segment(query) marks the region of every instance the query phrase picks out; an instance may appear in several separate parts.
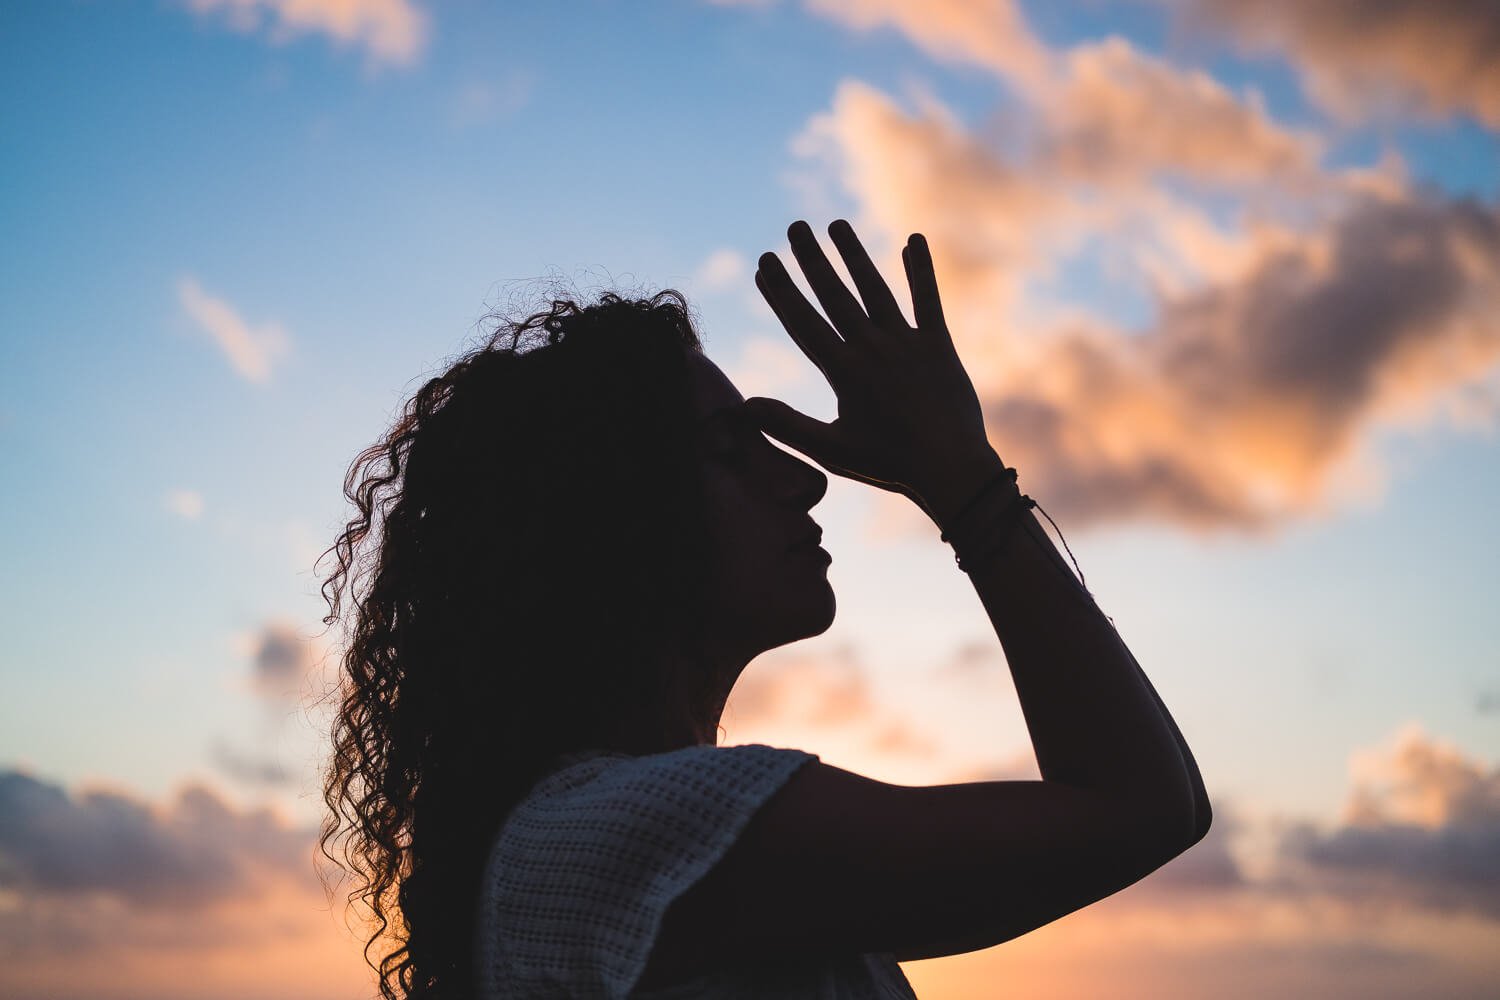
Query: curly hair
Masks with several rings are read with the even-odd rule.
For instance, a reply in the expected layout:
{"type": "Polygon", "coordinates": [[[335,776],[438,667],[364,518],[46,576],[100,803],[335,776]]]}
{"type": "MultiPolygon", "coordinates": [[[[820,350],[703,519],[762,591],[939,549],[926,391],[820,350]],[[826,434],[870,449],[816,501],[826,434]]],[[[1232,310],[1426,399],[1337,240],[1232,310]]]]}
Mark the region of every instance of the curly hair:
{"type": "Polygon", "coordinates": [[[338,564],[321,589],[329,610],[325,625],[345,624],[331,753],[322,788],[327,812],[318,843],[321,853],[356,877],[346,903],[363,902],[376,925],[363,950],[385,1000],[471,997],[473,919],[487,848],[510,810],[559,753],[592,746],[646,754],[681,744],[684,733],[702,732],[703,680],[672,669],[664,651],[692,651],[702,639],[706,525],[694,443],[686,352],[703,350],[683,295],[668,288],[648,299],[605,293],[591,305],[554,297],[549,310],[502,324],[487,341],[423,384],[388,431],[352,461],[343,491],[357,511],[327,551],[338,564]],[[370,954],[384,936],[394,944],[376,963],[370,954]],[[342,860],[328,849],[336,839],[344,845],[342,860]]]}

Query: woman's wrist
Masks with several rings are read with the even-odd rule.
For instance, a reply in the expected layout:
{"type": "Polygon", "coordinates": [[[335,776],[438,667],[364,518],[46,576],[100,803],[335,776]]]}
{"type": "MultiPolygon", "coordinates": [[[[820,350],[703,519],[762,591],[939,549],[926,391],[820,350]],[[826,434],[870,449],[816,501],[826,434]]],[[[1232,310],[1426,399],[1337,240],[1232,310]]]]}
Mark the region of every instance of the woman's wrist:
{"type": "Polygon", "coordinates": [[[992,448],[968,458],[948,464],[916,490],[937,526],[946,534],[955,528],[958,517],[967,513],[971,503],[1007,468],[992,448]]]}

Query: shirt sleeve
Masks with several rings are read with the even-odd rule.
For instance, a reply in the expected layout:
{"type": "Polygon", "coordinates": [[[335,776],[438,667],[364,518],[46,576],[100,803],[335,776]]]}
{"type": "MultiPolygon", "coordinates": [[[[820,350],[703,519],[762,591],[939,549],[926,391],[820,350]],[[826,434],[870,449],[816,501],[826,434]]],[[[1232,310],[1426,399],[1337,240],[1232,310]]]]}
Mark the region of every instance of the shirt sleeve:
{"type": "Polygon", "coordinates": [[[497,844],[490,905],[500,940],[490,942],[497,961],[493,971],[500,996],[626,998],[643,971],[666,908],[724,855],[757,809],[802,765],[819,757],[803,750],[749,744],[733,747],[695,746],[639,757],[616,758],[591,776],[519,806],[502,829],[497,844]]]}

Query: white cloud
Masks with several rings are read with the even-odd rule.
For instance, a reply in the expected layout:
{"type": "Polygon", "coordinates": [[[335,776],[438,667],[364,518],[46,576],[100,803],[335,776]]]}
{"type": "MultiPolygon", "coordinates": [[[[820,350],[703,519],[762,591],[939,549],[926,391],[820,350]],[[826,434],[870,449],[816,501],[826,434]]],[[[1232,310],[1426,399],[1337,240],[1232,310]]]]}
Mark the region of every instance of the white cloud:
{"type": "Polygon", "coordinates": [[[754,396],[775,396],[787,388],[801,385],[807,382],[811,372],[816,370],[811,361],[789,342],[787,338],[774,339],[764,336],[753,336],[744,342],[738,360],[722,368],[746,398],[754,396]]]}
{"type": "Polygon", "coordinates": [[[732,289],[750,281],[750,266],[745,256],[732,248],[720,248],[711,252],[699,265],[694,272],[692,279],[694,286],[708,292],[718,292],[732,289]]]}
{"type": "Polygon", "coordinates": [[[195,520],[202,516],[204,509],[204,499],[201,493],[195,490],[187,489],[173,489],[168,492],[165,499],[168,510],[188,520],[195,520]]]}
{"type": "Polygon", "coordinates": [[[416,62],[425,47],[428,33],[427,14],[406,0],[185,0],[194,13],[222,12],[233,29],[246,33],[261,31],[263,18],[269,22],[265,26],[273,43],[282,44],[298,36],[311,33],[321,33],[344,45],[356,45],[365,49],[373,62],[406,65],[416,62]]]}
{"type": "Polygon", "coordinates": [[[511,69],[501,79],[471,81],[460,88],[451,100],[448,115],[449,126],[455,129],[471,128],[491,123],[519,111],[530,101],[535,82],[534,74],[518,69],[511,69]]]}
{"type": "Polygon", "coordinates": [[[183,277],[178,284],[179,303],[192,320],[215,341],[237,371],[251,382],[264,382],[269,379],[273,364],[289,352],[290,339],[280,324],[270,323],[252,328],[228,302],[205,293],[192,277],[183,277]]]}

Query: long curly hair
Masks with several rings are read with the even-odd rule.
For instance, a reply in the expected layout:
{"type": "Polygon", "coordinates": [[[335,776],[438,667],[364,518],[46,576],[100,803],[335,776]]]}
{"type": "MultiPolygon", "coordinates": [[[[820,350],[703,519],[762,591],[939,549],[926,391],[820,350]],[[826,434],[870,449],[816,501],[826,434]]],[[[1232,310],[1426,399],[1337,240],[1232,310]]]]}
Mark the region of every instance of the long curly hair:
{"type": "Polygon", "coordinates": [[[319,851],[356,878],[345,902],[365,904],[376,927],[363,948],[384,1000],[452,1000],[473,995],[473,922],[487,848],[510,810],[560,753],[596,746],[646,754],[695,741],[707,680],[669,667],[702,641],[706,535],[686,354],[703,349],[684,296],[668,288],[648,299],[606,293],[590,305],[556,297],[548,310],[503,323],[488,340],[421,386],[388,431],[351,463],[343,489],[356,511],[328,550],[338,565],[322,585],[330,624],[345,627],[319,851]],[[383,937],[391,949],[371,958],[383,937]]]}

